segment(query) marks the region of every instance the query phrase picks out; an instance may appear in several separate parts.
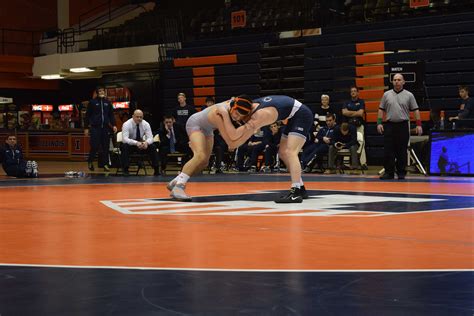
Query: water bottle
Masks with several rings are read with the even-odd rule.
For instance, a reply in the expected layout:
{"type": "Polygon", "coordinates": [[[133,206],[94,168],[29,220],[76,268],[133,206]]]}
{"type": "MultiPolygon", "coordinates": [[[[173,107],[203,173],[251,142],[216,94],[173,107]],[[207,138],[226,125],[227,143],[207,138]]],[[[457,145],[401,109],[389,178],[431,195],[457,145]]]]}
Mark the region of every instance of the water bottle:
{"type": "Polygon", "coordinates": [[[86,174],[82,171],[68,171],[64,173],[66,178],[75,178],[84,177],[85,175],[86,174]]]}
{"type": "Polygon", "coordinates": [[[440,129],[443,130],[445,129],[445,113],[446,112],[442,111],[440,113],[440,129]]]}
{"type": "Polygon", "coordinates": [[[452,129],[455,130],[456,128],[456,123],[454,120],[452,124],[452,129]]]}

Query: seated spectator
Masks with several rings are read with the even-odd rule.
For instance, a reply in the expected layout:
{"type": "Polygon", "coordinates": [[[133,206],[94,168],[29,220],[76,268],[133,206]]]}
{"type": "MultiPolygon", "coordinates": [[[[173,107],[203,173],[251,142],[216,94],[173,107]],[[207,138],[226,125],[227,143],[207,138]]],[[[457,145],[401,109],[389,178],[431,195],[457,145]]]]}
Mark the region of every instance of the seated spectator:
{"type": "Polygon", "coordinates": [[[264,141],[265,147],[264,151],[265,161],[265,167],[263,168],[263,172],[271,172],[276,161],[276,156],[278,152],[281,138],[281,132],[279,124],[276,122],[269,126],[269,128],[265,130],[264,135],[264,141]]]}
{"type": "Polygon", "coordinates": [[[185,128],[187,120],[188,120],[191,115],[197,112],[194,106],[188,105],[187,106],[186,99],[186,95],[183,93],[179,93],[177,97],[178,101],[178,104],[175,110],[174,116],[177,124],[181,125],[181,127],[185,128]]]}
{"type": "MultiPolygon", "coordinates": [[[[469,90],[467,86],[459,86],[459,95],[461,99],[460,102],[460,108],[459,112],[457,116],[449,117],[449,121],[452,122],[458,120],[470,119],[474,119],[474,99],[470,98],[469,95],[469,90]]],[[[457,126],[460,127],[462,126],[457,126]]]]}
{"type": "Polygon", "coordinates": [[[34,178],[38,177],[38,165],[36,161],[24,161],[23,155],[21,147],[17,145],[17,139],[15,135],[8,135],[5,141],[4,145],[0,150],[0,161],[2,162],[2,166],[5,172],[8,176],[20,178],[34,178]]]}
{"type": "Polygon", "coordinates": [[[237,167],[238,171],[245,171],[246,167],[244,163],[244,159],[246,156],[249,158],[250,166],[250,172],[256,172],[256,170],[258,155],[263,152],[265,148],[264,139],[264,134],[262,130],[258,129],[249,140],[247,143],[245,143],[238,148],[237,157],[237,167]]]}
{"type": "Polygon", "coordinates": [[[168,160],[168,154],[173,153],[181,153],[186,155],[185,160],[187,160],[186,157],[190,155],[190,149],[188,144],[189,140],[186,132],[184,128],[180,125],[176,123],[174,117],[170,115],[164,115],[163,125],[158,132],[160,139],[159,150],[159,154],[161,163],[161,167],[162,173],[166,168],[168,160]]]}
{"type": "Polygon", "coordinates": [[[329,113],[326,117],[326,126],[321,128],[317,133],[315,138],[313,142],[305,147],[302,154],[301,159],[302,169],[306,172],[310,172],[315,164],[321,160],[322,155],[328,153],[331,142],[336,124],[335,119],[335,114],[329,113]]]}
{"type": "MultiPolygon", "coordinates": [[[[342,119],[343,121],[353,125],[356,127],[357,131],[364,135],[364,129],[365,105],[365,101],[359,98],[359,91],[356,86],[352,86],[350,89],[351,100],[349,102],[345,103],[342,109],[342,119]]],[[[363,166],[366,166],[366,159],[365,148],[363,148],[361,153],[360,162],[363,166]]]]}
{"type": "Polygon", "coordinates": [[[349,149],[351,156],[351,169],[355,170],[360,168],[360,165],[357,151],[358,147],[357,136],[357,132],[355,127],[345,122],[335,128],[331,141],[329,149],[328,164],[328,170],[324,171],[327,174],[335,173],[335,168],[336,156],[337,152],[343,149],[349,149]]]}
{"type": "Polygon", "coordinates": [[[143,119],[143,112],[140,110],[135,110],[132,117],[122,125],[121,162],[124,176],[129,176],[130,154],[134,152],[145,152],[149,155],[154,171],[154,175],[156,176],[160,174],[159,167],[157,149],[154,143],[154,139],[150,125],[150,124],[143,119]]]}
{"type": "Polygon", "coordinates": [[[215,163],[216,173],[222,173],[223,171],[223,162],[225,153],[228,151],[228,146],[220,134],[218,130],[214,130],[214,139],[213,152],[215,156],[215,163]]]}
{"type": "Polygon", "coordinates": [[[330,105],[330,99],[329,95],[325,94],[321,95],[321,102],[320,106],[317,107],[315,111],[314,119],[319,122],[319,126],[317,129],[319,130],[319,127],[323,126],[325,126],[326,116],[329,112],[330,113],[336,114],[336,109],[330,105]]]}
{"type": "Polygon", "coordinates": [[[201,110],[207,109],[206,108],[211,106],[215,104],[215,100],[214,97],[210,96],[206,97],[205,102],[205,106],[204,104],[201,108],[201,110]]]}

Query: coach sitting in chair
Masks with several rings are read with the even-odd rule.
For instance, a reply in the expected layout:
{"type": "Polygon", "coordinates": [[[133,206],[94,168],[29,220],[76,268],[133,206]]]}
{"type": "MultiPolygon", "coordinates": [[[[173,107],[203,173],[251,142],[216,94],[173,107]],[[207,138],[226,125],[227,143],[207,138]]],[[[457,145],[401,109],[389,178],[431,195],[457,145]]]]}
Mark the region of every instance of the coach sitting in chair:
{"type": "Polygon", "coordinates": [[[166,171],[166,167],[168,160],[168,154],[180,153],[188,156],[190,153],[190,149],[188,144],[189,140],[186,132],[184,128],[180,125],[176,123],[175,118],[171,115],[165,115],[163,121],[163,125],[158,132],[160,140],[159,151],[162,172],[166,171]]]}
{"type": "Polygon", "coordinates": [[[148,153],[154,169],[154,176],[160,175],[159,168],[157,149],[153,142],[153,135],[151,129],[150,124],[143,119],[143,112],[140,110],[135,110],[132,118],[123,123],[122,130],[121,160],[124,175],[126,176],[130,175],[128,170],[130,163],[130,154],[134,152],[148,153]]]}

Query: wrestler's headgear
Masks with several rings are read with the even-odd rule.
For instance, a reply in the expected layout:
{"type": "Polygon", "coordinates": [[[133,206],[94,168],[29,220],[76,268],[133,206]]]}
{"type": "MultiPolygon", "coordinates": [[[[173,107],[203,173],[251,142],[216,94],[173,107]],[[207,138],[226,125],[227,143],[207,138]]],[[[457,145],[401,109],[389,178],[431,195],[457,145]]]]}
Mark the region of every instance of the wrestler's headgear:
{"type": "Polygon", "coordinates": [[[252,112],[252,106],[253,102],[252,101],[248,96],[244,95],[240,95],[240,96],[233,98],[230,103],[230,114],[234,111],[236,111],[244,117],[242,120],[245,122],[249,119],[252,112]]]}

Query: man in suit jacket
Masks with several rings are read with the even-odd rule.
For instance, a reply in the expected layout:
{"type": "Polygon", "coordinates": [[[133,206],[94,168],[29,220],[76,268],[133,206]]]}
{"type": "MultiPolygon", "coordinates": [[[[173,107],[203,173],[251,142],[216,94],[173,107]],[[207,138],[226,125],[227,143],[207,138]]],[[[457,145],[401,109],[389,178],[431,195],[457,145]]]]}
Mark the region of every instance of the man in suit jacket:
{"type": "Polygon", "coordinates": [[[161,164],[161,169],[162,171],[166,170],[167,160],[167,155],[171,153],[181,153],[186,154],[186,157],[190,155],[190,149],[188,144],[189,140],[187,134],[185,130],[181,125],[177,124],[173,116],[171,115],[165,115],[162,128],[158,132],[160,139],[159,152],[161,164]]]}

